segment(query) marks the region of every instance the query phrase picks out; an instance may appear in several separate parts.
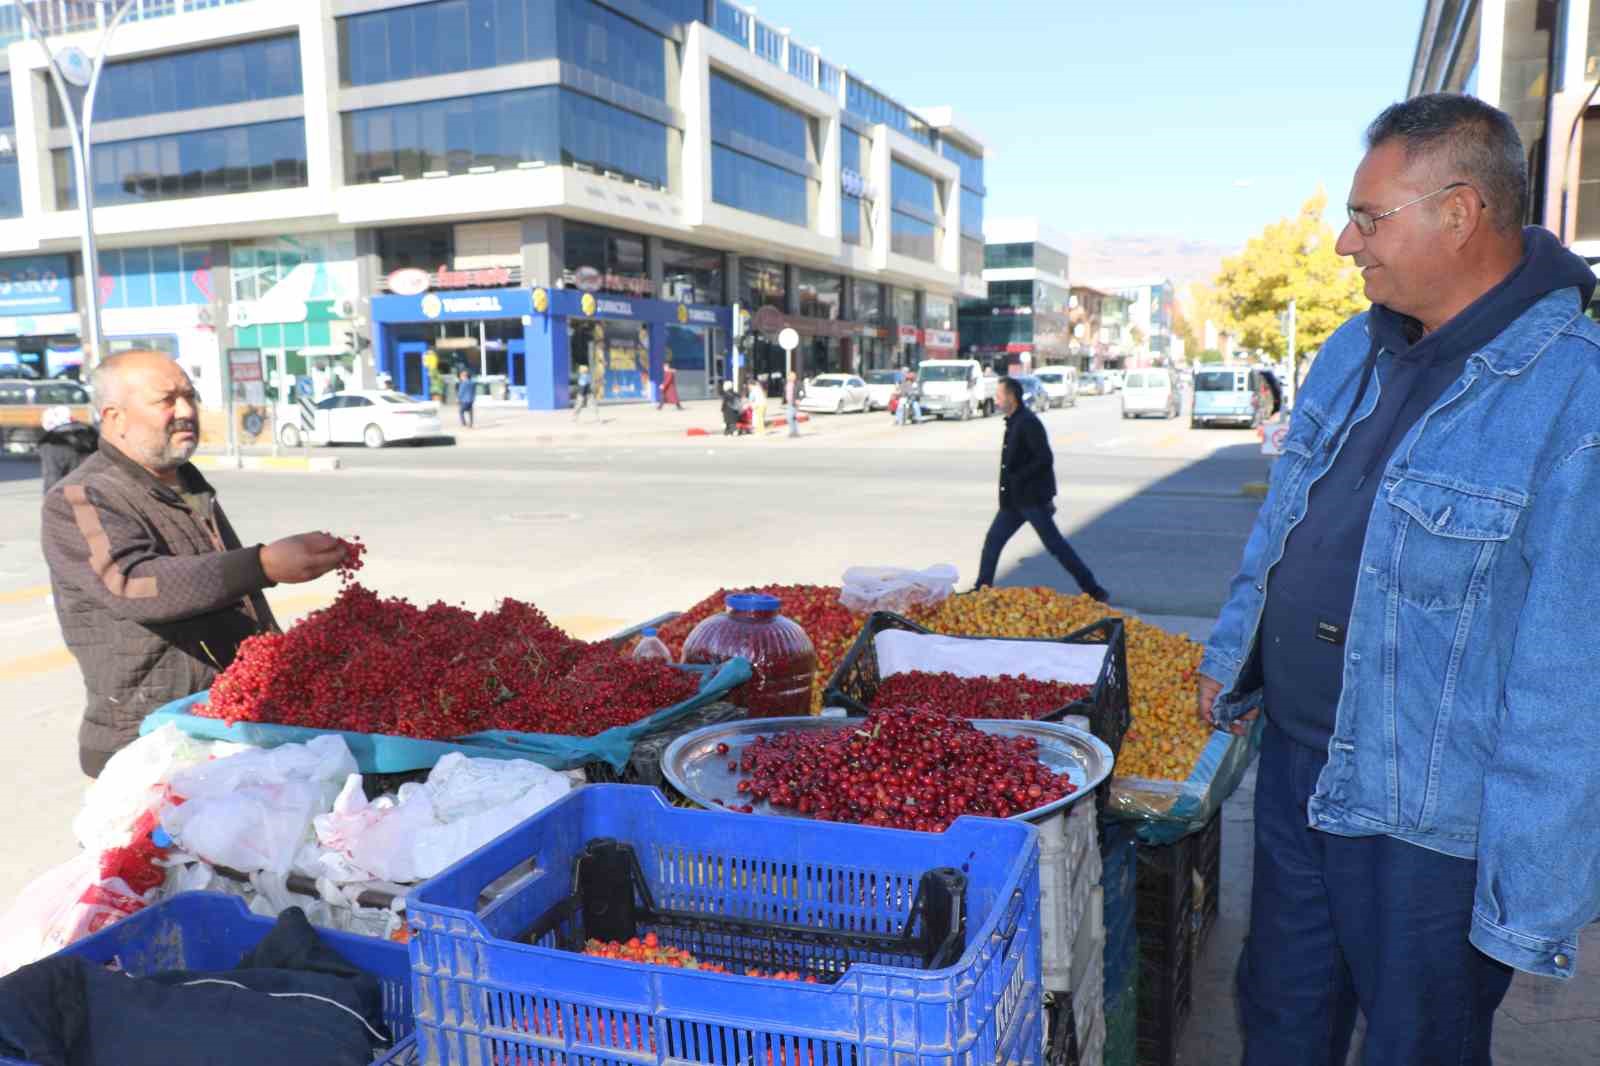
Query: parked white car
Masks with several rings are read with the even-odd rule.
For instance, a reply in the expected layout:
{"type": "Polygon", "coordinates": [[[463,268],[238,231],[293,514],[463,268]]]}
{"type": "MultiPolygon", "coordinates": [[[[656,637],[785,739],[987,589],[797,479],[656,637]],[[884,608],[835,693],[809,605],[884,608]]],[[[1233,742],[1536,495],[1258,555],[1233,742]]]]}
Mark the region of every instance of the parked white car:
{"type": "Polygon", "coordinates": [[[1164,368],[1149,368],[1127,371],[1122,392],[1122,416],[1126,419],[1154,413],[1168,419],[1177,417],[1181,412],[1181,395],[1170,371],[1164,368]]]}
{"type": "Polygon", "coordinates": [[[869,409],[888,410],[892,399],[904,375],[903,371],[892,369],[868,370],[863,376],[869,393],[869,409]]]}
{"type": "Polygon", "coordinates": [[[801,411],[834,413],[838,414],[847,411],[865,412],[871,410],[871,397],[866,383],[859,376],[848,374],[820,374],[808,381],[798,405],[801,411]]]}
{"type": "Polygon", "coordinates": [[[1079,382],[1077,370],[1071,367],[1054,366],[1038,369],[1034,375],[1040,382],[1049,398],[1052,407],[1076,407],[1079,382]]]}
{"type": "Polygon", "coordinates": [[[302,408],[297,404],[281,406],[278,413],[278,440],[286,447],[299,447],[304,443],[319,444],[361,443],[370,448],[380,448],[392,441],[417,441],[445,436],[436,403],[415,400],[397,392],[383,390],[350,390],[323,397],[312,404],[312,426],[308,434],[304,428],[302,408]]]}

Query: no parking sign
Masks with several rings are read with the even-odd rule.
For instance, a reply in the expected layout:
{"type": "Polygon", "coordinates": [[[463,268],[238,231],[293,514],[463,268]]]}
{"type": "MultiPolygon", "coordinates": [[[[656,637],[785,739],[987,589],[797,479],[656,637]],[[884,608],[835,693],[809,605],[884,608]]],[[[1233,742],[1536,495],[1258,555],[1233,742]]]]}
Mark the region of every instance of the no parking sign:
{"type": "Polygon", "coordinates": [[[1283,446],[1289,432],[1290,424],[1288,415],[1281,415],[1264,424],[1261,431],[1263,455],[1275,457],[1281,455],[1283,451],[1283,446]]]}

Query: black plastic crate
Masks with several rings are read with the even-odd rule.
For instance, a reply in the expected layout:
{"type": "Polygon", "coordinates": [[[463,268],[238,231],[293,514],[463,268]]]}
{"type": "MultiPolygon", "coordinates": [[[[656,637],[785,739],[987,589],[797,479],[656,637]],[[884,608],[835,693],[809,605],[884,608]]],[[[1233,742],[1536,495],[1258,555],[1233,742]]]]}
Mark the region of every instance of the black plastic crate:
{"type": "Polygon", "coordinates": [[[625,942],[654,932],[663,945],[687,951],[702,963],[714,963],[741,974],[752,968],[768,971],[795,971],[822,984],[839,980],[852,962],[868,962],[926,970],[945,968],[960,960],[966,945],[966,875],[953,868],[937,868],[922,874],[904,927],[899,933],[838,929],[660,907],[655,902],[633,846],[611,838],[590,840],[573,862],[573,892],[539,918],[521,940],[581,952],[588,939],[625,942]]]}
{"type": "MultiPolygon", "coordinates": [[[[1043,716],[1041,720],[1056,721],[1073,714],[1088,718],[1091,732],[1116,754],[1131,721],[1124,624],[1120,618],[1109,617],[1058,638],[1024,638],[990,637],[979,634],[957,635],[964,639],[1013,640],[1034,643],[1052,639],[1062,643],[1107,645],[1109,649],[1100,674],[1087,696],[1043,716]]],[[[930,635],[932,631],[893,612],[871,613],[855,641],[830,678],[823,696],[823,705],[843,707],[852,715],[867,714],[881,681],[874,638],[885,630],[899,630],[930,635]]]]}
{"type": "Polygon", "coordinates": [[[1137,912],[1141,930],[1164,931],[1187,927],[1192,904],[1197,838],[1192,835],[1166,845],[1140,845],[1137,850],[1137,912]]]}
{"type": "Polygon", "coordinates": [[[1046,994],[1045,1005],[1045,1016],[1047,1028],[1046,1066],[1081,1066],[1081,1051],[1077,1039],[1075,1014],[1071,994],[1046,994]]]}
{"type": "Polygon", "coordinates": [[[1138,1066],[1175,1066],[1177,1050],[1184,1026],[1192,1009],[1193,956],[1191,938],[1185,934],[1171,944],[1172,955],[1158,958],[1148,954],[1145,939],[1141,938],[1138,992],[1137,1059],[1138,1066]]]}

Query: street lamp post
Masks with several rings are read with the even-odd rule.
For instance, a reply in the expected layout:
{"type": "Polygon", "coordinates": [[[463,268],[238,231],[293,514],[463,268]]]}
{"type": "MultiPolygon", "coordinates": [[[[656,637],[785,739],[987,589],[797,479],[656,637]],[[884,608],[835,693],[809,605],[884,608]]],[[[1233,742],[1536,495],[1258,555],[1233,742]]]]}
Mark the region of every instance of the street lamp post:
{"type": "Polygon", "coordinates": [[[41,3],[22,0],[17,5],[45,54],[49,75],[69,129],[75,172],[75,187],[81,215],[80,232],[82,270],[89,307],[89,339],[84,362],[85,377],[103,357],[98,260],[93,223],[93,197],[90,167],[92,156],[91,131],[96,94],[107,48],[115,31],[137,0],[88,0],[90,10],[104,9],[100,38],[94,55],[90,58],[74,45],[57,53],[33,8],[54,6],[47,0],[41,3]],[[80,124],[68,88],[69,83],[84,90],[82,120],[80,124]]]}

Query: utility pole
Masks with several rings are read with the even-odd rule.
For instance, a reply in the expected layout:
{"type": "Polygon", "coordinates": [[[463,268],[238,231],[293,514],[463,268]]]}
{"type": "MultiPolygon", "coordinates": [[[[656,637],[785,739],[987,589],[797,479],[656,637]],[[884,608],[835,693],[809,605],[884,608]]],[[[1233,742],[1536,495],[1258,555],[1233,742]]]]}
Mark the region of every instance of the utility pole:
{"type": "Polygon", "coordinates": [[[1292,408],[1294,395],[1297,391],[1300,376],[1297,341],[1296,302],[1292,297],[1288,303],[1284,321],[1288,361],[1290,368],[1290,380],[1286,385],[1284,402],[1286,406],[1292,408]]]}
{"type": "Polygon", "coordinates": [[[65,33],[86,32],[90,28],[68,24],[69,6],[56,0],[21,0],[16,4],[28,26],[29,35],[38,42],[45,55],[49,77],[60,104],[70,133],[78,207],[81,213],[80,243],[81,267],[89,308],[89,341],[85,351],[83,371],[84,380],[104,356],[98,262],[93,222],[93,189],[90,166],[92,155],[91,132],[94,104],[105,55],[114,32],[134,5],[134,0],[88,0],[83,6],[92,11],[101,31],[98,46],[92,58],[75,45],[59,50],[52,46],[47,30],[58,30],[65,33]],[[67,86],[83,89],[81,121],[67,86]]]}

